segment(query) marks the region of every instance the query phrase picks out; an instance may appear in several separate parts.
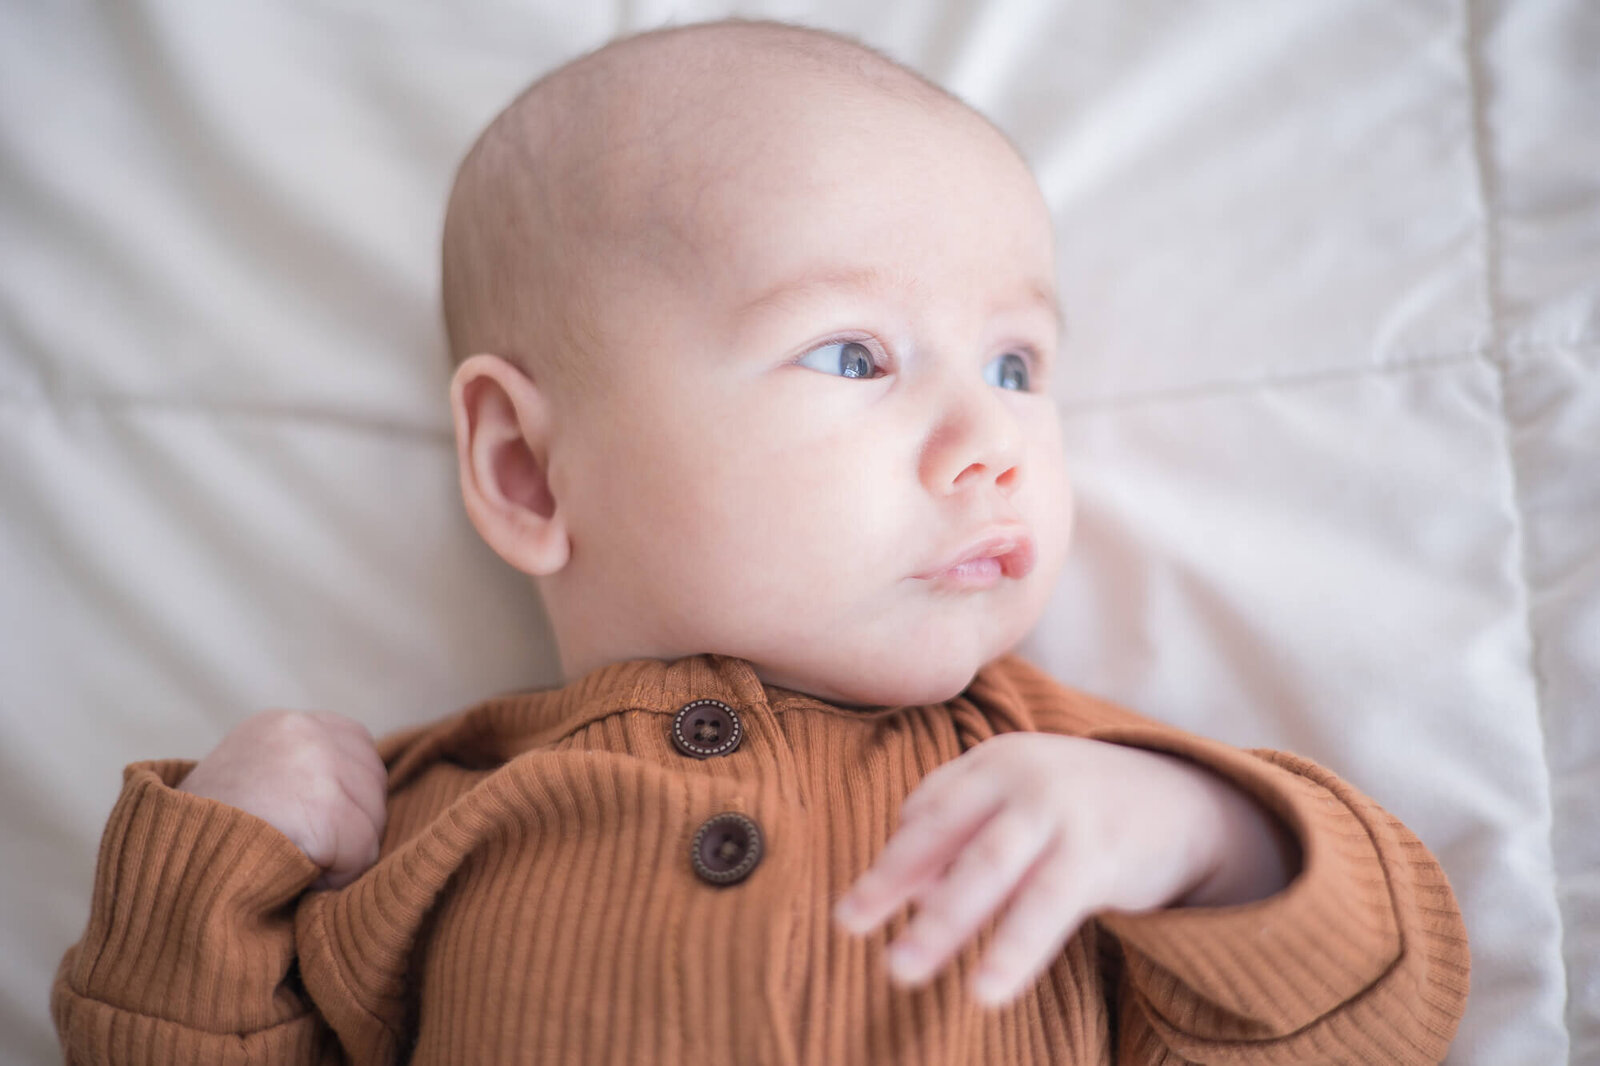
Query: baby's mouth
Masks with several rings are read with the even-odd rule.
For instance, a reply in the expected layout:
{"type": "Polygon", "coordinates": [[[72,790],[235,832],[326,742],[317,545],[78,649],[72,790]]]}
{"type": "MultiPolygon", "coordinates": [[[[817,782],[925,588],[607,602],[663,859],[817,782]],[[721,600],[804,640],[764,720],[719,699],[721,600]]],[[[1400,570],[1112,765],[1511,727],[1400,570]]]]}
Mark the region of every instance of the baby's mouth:
{"type": "Polygon", "coordinates": [[[1024,527],[1013,525],[989,531],[956,553],[954,557],[914,577],[945,587],[956,589],[980,589],[992,587],[1003,577],[1021,579],[1031,572],[1035,564],[1036,550],[1032,539],[1024,527]]]}

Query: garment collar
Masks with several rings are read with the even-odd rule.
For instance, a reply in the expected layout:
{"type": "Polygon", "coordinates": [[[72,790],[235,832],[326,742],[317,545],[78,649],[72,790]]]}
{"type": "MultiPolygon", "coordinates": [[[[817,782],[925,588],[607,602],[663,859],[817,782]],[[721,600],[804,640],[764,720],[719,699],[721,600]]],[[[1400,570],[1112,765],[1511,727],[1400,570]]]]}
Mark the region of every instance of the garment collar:
{"type": "Polygon", "coordinates": [[[384,752],[392,770],[405,777],[408,770],[445,755],[468,764],[494,765],[532,748],[552,743],[594,721],[617,713],[638,712],[672,715],[690,701],[709,698],[722,701],[742,713],[777,713],[800,708],[860,718],[897,714],[901,707],[842,708],[802,692],[764,684],[748,659],[702,653],[673,660],[635,659],[603,665],[561,688],[504,693],[468,708],[437,728],[416,730],[394,738],[394,747],[384,752]]]}

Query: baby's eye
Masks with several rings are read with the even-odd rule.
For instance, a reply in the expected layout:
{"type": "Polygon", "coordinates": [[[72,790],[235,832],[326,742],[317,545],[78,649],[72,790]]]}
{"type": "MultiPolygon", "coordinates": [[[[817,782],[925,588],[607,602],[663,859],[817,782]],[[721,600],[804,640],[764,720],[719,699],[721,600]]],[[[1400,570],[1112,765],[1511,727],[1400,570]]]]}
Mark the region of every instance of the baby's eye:
{"type": "Polygon", "coordinates": [[[849,378],[868,378],[878,376],[878,369],[873,361],[871,352],[865,345],[854,341],[845,341],[822,346],[808,353],[800,360],[798,364],[827,373],[849,378]]]}
{"type": "Polygon", "coordinates": [[[1009,352],[990,363],[985,369],[984,379],[988,384],[1020,391],[1030,391],[1030,377],[1028,364],[1022,356],[1014,352],[1009,352]],[[996,369],[995,374],[989,372],[996,369]]]}

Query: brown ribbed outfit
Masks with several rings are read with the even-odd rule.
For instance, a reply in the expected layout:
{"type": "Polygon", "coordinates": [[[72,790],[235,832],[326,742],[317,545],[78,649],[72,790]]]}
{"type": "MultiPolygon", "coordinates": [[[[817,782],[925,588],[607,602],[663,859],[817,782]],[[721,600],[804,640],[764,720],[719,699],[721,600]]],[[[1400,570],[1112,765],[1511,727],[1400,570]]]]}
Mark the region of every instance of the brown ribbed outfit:
{"type": "Polygon", "coordinates": [[[1014,656],[989,664],[958,699],[936,706],[848,710],[762,683],[746,660],[709,655],[606,665],[563,689],[504,695],[379,745],[390,770],[389,820],[378,865],[341,891],[306,892],[320,871],[285,837],[252,815],[173,789],[193,764],[172,760],[131,765],[103,839],[87,933],[63,960],[53,992],[53,1013],[70,1063],[809,1063],[1433,1063],[1446,1053],[1469,985],[1466,936],[1446,878],[1430,854],[1399,822],[1329,773],[1289,754],[1244,751],[1186,734],[1065,688],[1014,656]],[[1071,940],[1045,978],[1008,1007],[984,1009],[965,990],[990,928],[930,985],[909,991],[890,983],[882,954],[906,917],[863,940],[832,925],[830,906],[873,860],[897,824],[898,806],[926,773],[988,737],[1016,729],[1083,736],[1186,756],[1254,795],[1296,833],[1304,871],[1284,892],[1248,906],[1100,916],[1071,940]],[[742,882],[717,886],[699,876],[689,854],[699,826],[718,813],[740,812],[760,827],[760,861],[742,882]],[[692,758],[670,736],[678,709],[701,698],[732,707],[742,735],[731,752],[692,758]]]}

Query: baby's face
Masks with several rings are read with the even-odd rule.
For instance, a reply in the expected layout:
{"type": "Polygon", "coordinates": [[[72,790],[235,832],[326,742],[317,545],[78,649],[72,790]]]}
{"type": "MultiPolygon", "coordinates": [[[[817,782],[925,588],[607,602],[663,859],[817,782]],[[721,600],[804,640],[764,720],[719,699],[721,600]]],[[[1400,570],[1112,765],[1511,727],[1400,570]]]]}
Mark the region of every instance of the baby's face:
{"type": "Polygon", "coordinates": [[[664,657],[709,652],[747,657],[769,683],[853,704],[919,703],[949,698],[987,661],[1011,648],[1037,620],[1062,566],[1072,515],[1056,407],[1046,390],[1059,339],[1050,218],[1032,176],[998,134],[967,113],[864,94],[841,100],[836,92],[808,100],[780,92],[752,107],[754,119],[666,149],[695,163],[641,187],[651,218],[639,266],[615,269],[601,301],[608,387],[599,403],[573,412],[551,454],[551,491],[567,510],[574,568],[584,567],[580,612],[602,627],[617,654],[664,657]],[[991,558],[960,570],[947,569],[973,551],[991,558]]]}

